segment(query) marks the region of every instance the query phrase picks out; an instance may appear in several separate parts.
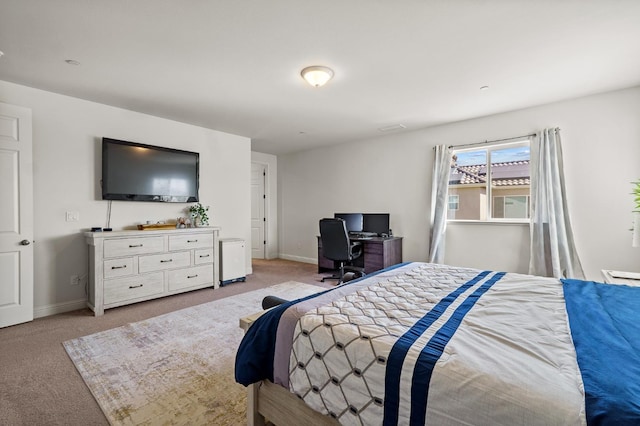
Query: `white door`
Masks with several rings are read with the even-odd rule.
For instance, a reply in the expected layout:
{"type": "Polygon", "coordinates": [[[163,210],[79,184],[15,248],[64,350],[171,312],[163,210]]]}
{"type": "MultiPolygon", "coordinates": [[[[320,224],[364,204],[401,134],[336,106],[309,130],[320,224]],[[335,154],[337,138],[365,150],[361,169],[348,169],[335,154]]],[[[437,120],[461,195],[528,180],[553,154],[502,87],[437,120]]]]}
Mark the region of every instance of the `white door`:
{"type": "Polygon", "coordinates": [[[265,231],[266,225],[265,208],[266,200],[265,187],[266,167],[264,164],[252,163],[251,172],[251,232],[252,258],[265,259],[266,241],[266,235],[265,231]]]}
{"type": "Polygon", "coordinates": [[[31,109],[0,103],[0,315],[0,328],[33,320],[33,229],[32,130],[31,109]]]}

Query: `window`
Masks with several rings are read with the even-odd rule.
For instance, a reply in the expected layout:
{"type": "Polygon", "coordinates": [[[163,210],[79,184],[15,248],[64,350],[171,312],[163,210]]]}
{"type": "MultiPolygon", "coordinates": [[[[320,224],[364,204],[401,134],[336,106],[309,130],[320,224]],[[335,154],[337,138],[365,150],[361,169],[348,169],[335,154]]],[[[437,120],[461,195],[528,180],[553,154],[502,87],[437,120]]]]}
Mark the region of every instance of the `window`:
{"type": "Polygon", "coordinates": [[[459,195],[449,195],[448,208],[450,210],[458,210],[459,206],[459,195]]]}
{"type": "Polygon", "coordinates": [[[529,196],[517,195],[512,196],[494,196],[493,199],[494,206],[493,207],[493,218],[522,218],[524,219],[529,218],[529,196]]]}
{"type": "Polygon", "coordinates": [[[507,144],[485,145],[480,148],[473,148],[454,150],[449,180],[448,220],[495,221],[522,221],[530,218],[530,151],[528,139],[507,144]]]}

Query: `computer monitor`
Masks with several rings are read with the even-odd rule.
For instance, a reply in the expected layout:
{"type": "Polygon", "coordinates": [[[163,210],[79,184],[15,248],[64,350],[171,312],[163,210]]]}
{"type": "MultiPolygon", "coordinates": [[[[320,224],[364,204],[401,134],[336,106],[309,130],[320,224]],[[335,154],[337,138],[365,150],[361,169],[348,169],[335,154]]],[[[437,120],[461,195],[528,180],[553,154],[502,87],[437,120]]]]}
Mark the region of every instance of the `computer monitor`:
{"type": "Polygon", "coordinates": [[[364,213],[363,216],[363,232],[373,232],[380,236],[383,234],[389,235],[390,217],[389,213],[364,213]]]}
{"type": "Polygon", "coordinates": [[[340,218],[346,221],[347,232],[363,232],[363,215],[360,213],[335,213],[333,218],[340,218]]]}

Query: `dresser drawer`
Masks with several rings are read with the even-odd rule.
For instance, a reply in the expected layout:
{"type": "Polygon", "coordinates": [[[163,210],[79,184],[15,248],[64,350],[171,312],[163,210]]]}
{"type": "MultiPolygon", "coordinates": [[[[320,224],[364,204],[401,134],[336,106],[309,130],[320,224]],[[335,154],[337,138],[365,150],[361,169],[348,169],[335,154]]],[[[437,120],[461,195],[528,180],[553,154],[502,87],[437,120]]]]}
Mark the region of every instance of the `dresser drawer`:
{"type": "Polygon", "coordinates": [[[195,256],[194,261],[195,265],[211,263],[214,261],[213,256],[213,248],[208,249],[196,250],[195,251],[195,256]]]}
{"type": "Polygon", "coordinates": [[[170,269],[181,268],[190,266],[191,258],[190,252],[186,251],[178,252],[166,253],[154,255],[140,256],[138,265],[140,273],[165,270],[170,269]]]}
{"type": "Polygon", "coordinates": [[[133,267],[134,263],[134,259],[131,257],[127,258],[104,260],[104,278],[113,278],[131,275],[134,273],[133,267]]]}
{"type": "Polygon", "coordinates": [[[203,248],[213,247],[213,233],[199,233],[197,234],[173,235],[169,236],[169,251],[203,248]]]}
{"type": "Polygon", "coordinates": [[[151,253],[155,253],[164,251],[164,238],[160,236],[156,237],[139,237],[133,238],[111,239],[104,241],[104,258],[121,257],[151,253]]]}
{"type": "Polygon", "coordinates": [[[104,304],[108,304],[117,303],[140,298],[143,298],[163,293],[164,289],[164,276],[162,272],[157,273],[122,278],[118,278],[104,281],[104,304]]]}
{"type": "Polygon", "coordinates": [[[212,265],[205,265],[186,269],[174,270],[167,272],[169,292],[201,285],[210,283],[213,287],[213,279],[214,273],[212,265]]]}

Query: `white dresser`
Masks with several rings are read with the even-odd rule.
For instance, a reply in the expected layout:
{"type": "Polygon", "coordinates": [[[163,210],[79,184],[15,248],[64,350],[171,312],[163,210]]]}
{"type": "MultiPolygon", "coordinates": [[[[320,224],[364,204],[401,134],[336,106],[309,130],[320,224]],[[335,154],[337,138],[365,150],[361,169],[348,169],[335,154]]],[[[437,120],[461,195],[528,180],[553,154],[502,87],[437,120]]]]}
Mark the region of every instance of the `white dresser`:
{"type": "Polygon", "coordinates": [[[219,286],[219,269],[217,264],[219,245],[218,241],[219,227],[183,229],[105,232],[86,232],[85,237],[90,249],[89,258],[89,290],[88,305],[94,312],[96,316],[102,315],[106,309],[202,288],[219,286]]]}

